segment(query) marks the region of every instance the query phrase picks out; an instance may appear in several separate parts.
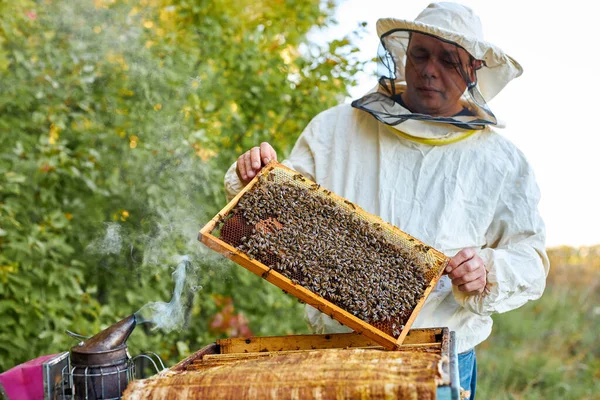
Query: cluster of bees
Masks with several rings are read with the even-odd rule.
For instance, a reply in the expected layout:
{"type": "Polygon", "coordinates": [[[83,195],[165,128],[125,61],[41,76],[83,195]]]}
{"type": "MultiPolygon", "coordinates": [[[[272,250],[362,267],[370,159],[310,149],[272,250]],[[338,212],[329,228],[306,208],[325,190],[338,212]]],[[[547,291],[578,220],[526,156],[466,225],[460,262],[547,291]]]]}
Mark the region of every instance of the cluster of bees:
{"type": "Polygon", "coordinates": [[[353,211],[355,206],[347,201],[345,207],[331,198],[331,192],[312,185],[301,185],[295,179],[277,183],[272,174],[262,178],[240,200],[231,213],[242,218],[249,228],[236,246],[239,250],[292,280],[368,323],[388,326],[391,334],[397,337],[427,286],[427,282],[415,259],[408,251],[386,239],[381,226],[366,221],[353,211]]]}

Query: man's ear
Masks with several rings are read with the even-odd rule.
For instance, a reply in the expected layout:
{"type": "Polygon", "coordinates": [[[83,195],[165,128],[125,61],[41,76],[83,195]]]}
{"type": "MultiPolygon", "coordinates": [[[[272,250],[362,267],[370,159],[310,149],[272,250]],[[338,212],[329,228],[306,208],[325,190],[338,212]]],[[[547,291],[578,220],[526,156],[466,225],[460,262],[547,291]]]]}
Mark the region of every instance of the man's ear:
{"type": "Polygon", "coordinates": [[[471,68],[469,68],[469,77],[470,81],[474,83],[477,82],[476,71],[483,67],[485,65],[483,60],[480,60],[474,59],[471,64],[471,68]]]}
{"type": "Polygon", "coordinates": [[[474,60],[473,61],[472,65],[475,71],[478,70],[484,66],[485,64],[483,60],[476,60],[478,59],[474,60]]]}

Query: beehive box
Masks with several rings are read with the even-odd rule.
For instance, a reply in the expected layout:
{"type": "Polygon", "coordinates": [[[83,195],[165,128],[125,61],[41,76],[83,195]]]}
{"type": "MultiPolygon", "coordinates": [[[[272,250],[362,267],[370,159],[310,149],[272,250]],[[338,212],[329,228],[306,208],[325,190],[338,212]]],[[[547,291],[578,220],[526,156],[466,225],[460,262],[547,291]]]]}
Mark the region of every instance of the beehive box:
{"type": "Polygon", "coordinates": [[[447,328],[412,329],[407,335],[405,343],[393,352],[386,351],[366,336],[354,333],[322,335],[300,335],[222,339],[198,351],[168,370],[149,379],[132,381],[122,397],[129,400],[146,399],[191,398],[204,399],[353,399],[358,398],[381,399],[459,399],[457,358],[453,335],[447,328]]]}
{"type": "Polygon", "coordinates": [[[222,210],[200,231],[199,238],[203,243],[292,295],[359,333],[368,337],[387,349],[396,349],[403,341],[419,311],[447,265],[448,258],[443,254],[361,208],[281,164],[272,161],[222,210]]]}

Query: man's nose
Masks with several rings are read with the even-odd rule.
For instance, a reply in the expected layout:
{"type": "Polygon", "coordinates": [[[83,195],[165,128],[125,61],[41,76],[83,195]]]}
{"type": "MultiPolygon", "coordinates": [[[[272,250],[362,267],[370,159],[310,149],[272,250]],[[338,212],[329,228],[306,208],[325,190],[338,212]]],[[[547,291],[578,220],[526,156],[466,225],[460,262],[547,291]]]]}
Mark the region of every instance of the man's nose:
{"type": "Polygon", "coordinates": [[[438,70],[439,66],[436,59],[432,57],[431,56],[422,66],[421,73],[423,77],[435,78],[438,77],[438,70]]]}

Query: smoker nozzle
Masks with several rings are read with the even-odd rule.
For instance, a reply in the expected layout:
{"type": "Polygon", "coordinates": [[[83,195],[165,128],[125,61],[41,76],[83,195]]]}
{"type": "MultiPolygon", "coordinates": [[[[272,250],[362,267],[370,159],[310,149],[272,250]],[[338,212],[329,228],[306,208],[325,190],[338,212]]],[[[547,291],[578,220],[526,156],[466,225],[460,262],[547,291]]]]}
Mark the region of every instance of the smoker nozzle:
{"type": "Polygon", "coordinates": [[[135,327],[137,322],[134,314],[132,314],[95,335],[74,348],[78,353],[94,353],[116,349],[124,345],[135,327]]]}

